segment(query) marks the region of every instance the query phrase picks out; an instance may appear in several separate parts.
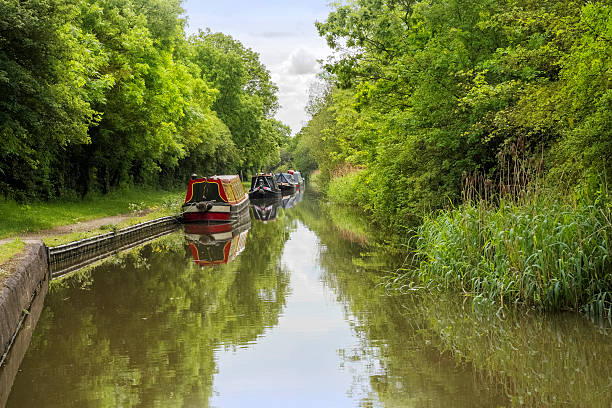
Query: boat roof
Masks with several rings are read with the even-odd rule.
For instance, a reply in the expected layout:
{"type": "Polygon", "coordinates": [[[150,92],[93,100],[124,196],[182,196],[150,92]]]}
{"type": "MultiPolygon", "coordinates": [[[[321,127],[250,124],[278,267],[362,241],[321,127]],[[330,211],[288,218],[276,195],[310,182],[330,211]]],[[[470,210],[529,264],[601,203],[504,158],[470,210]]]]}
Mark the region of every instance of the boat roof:
{"type": "Polygon", "coordinates": [[[237,175],[213,175],[215,176],[206,177],[209,179],[217,179],[229,181],[240,177],[237,175]]]}
{"type": "Polygon", "coordinates": [[[292,175],[291,175],[288,173],[279,173],[275,174],[276,181],[284,179],[289,182],[292,181],[292,175]]]}

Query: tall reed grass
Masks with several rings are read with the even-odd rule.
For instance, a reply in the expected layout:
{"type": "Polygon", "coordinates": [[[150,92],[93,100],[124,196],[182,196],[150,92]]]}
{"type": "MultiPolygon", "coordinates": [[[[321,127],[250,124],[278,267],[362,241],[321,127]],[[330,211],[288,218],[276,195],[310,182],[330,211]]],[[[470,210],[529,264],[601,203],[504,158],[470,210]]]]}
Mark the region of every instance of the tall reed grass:
{"type": "Polygon", "coordinates": [[[522,304],[544,310],[580,310],[593,315],[612,317],[612,200],[607,190],[601,189],[593,196],[570,200],[561,198],[557,195],[540,193],[523,196],[519,201],[498,196],[494,203],[484,200],[471,200],[458,207],[425,218],[416,235],[416,253],[420,263],[413,276],[419,283],[464,291],[472,295],[475,301],[495,302],[502,306],[509,304],[522,304]]]}

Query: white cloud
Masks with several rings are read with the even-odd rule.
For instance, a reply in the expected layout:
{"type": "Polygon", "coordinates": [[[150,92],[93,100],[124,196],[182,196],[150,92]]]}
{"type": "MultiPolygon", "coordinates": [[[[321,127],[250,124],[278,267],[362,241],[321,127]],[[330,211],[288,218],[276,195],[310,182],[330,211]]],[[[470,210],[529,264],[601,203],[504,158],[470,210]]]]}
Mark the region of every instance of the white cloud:
{"type": "Polygon", "coordinates": [[[307,47],[302,46],[286,54],[286,59],[280,63],[270,68],[272,79],[279,87],[278,97],[281,108],[277,114],[277,118],[290,126],[294,135],[304,125],[307,119],[305,111],[305,106],[309,87],[320,70],[320,66],[314,53],[322,54],[321,50],[315,49],[311,50],[307,47]]]}
{"type": "Polygon", "coordinates": [[[293,51],[286,62],[286,72],[293,75],[299,75],[312,74],[316,73],[318,66],[316,58],[313,54],[302,48],[293,51]]]}
{"type": "Polygon", "coordinates": [[[267,31],[265,32],[254,33],[252,37],[274,38],[279,38],[283,39],[288,38],[295,37],[299,36],[297,34],[293,32],[271,31],[267,31]]]}
{"type": "Polygon", "coordinates": [[[304,109],[308,99],[307,95],[310,82],[314,80],[316,73],[321,69],[316,59],[324,59],[331,53],[324,39],[319,36],[314,25],[314,20],[323,21],[329,13],[328,0],[310,0],[306,2],[284,2],[280,0],[272,0],[255,4],[246,0],[237,0],[237,2],[223,2],[208,0],[185,0],[183,5],[189,17],[188,33],[196,33],[198,29],[210,27],[213,32],[219,31],[232,36],[260,55],[260,59],[271,73],[272,79],[279,88],[278,98],[281,107],[275,117],[291,127],[294,134],[303,126],[308,118],[304,109]]]}

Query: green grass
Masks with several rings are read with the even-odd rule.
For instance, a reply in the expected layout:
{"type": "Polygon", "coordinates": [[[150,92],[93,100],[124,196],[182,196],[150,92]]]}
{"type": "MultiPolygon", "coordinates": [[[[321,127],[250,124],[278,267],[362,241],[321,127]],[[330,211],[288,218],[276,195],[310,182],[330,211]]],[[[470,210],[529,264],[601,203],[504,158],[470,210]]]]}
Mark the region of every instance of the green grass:
{"type": "MultiPolygon", "coordinates": [[[[1,245],[0,246],[0,265],[6,262],[19,252],[25,247],[25,243],[20,239],[16,239],[12,241],[1,245]]],[[[0,268],[0,277],[1,279],[3,274],[0,268]]]]}
{"type": "Polygon", "coordinates": [[[406,274],[424,286],[434,286],[452,289],[472,295],[475,302],[493,303],[502,306],[512,303],[521,304],[543,310],[580,310],[595,315],[612,317],[612,199],[605,193],[596,199],[569,203],[550,197],[537,197],[521,204],[503,201],[497,206],[470,203],[425,219],[416,234],[416,253],[421,261],[417,269],[406,274]]]}
{"type": "Polygon", "coordinates": [[[62,225],[66,225],[98,218],[129,213],[135,214],[145,209],[173,208],[177,209],[184,199],[184,192],[170,192],[145,189],[134,189],[127,191],[117,191],[105,196],[89,198],[79,201],[57,201],[23,204],[19,204],[13,201],[0,201],[0,238],[16,236],[20,234],[48,229],[62,225]]]}
{"type": "Polygon", "coordinates": [[[86,231],[82,231],[59,235],[50,236],[43,238],[43,240],[47,246],[56,246],[91,237],[107,233],[116,230],[147,221],[166,216],[178,215],[181,205],[173,204],[168,206],[157,206],[150,212],[142,216],[133,216],[119,223],[103,225],[99,228],[86,231]]]}
{"type": "Polygon", "coordinates": [[[327,197],[330,202],[340,205],[348,205],[365,209],[366,198],[364,196],[366,192],[364,185],[364,181],[365,171],[359,170],[342,176],[331,179],[327,187],[327,197]]]}

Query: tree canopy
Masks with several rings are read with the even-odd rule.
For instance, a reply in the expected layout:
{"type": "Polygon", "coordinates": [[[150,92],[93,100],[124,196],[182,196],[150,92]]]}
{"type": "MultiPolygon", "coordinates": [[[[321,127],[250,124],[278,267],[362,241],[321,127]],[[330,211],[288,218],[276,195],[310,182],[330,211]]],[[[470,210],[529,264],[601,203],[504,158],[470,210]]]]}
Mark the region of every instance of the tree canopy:
{"type": "Polygon", "coordinates": [[[592,177],[612,177],[612,136],[612,76],[612,7],[605,1],[562,0],[545,2],[526,0],[352,0],[336,4],[326,20],[317,23],[318,30],[335,52],[325,65],[330,90],[321,103],[311,104],[312,119],[301,132],[296,149],[309,152],[326,181],[347,167],[368,169],[355,178],[356,203],[383,220],[394,219],[399,225],[429,211],[460,199],[462,178],[475,172],[494,182],[503,172],[508,160],[539,158],[541,174],[557,183],[560,179],[572,185],[592,177]]]}
{"type": "Polygon", "coordinates": [[[181,0],[34,0],[28,1],[0,0],[0,190],[4,196],[21,200],[81,195],[137,184],[174,185],[195,171],[203,174],[258,170],[276,165],[280,159],[279,148],[287,142],[289,128],[272,118],[278,106],[276,94],[278,90],[257,54],[229,36],[208,31],[186,38],[181,0]]]}

